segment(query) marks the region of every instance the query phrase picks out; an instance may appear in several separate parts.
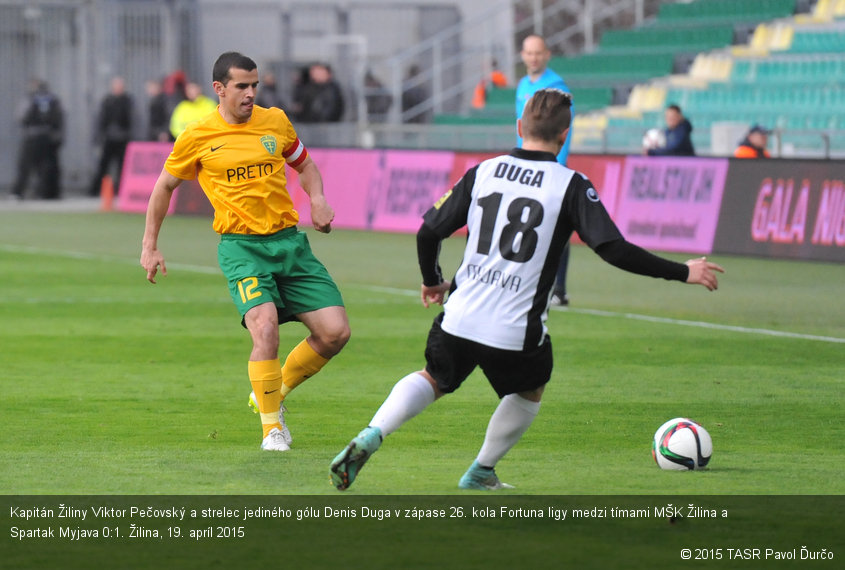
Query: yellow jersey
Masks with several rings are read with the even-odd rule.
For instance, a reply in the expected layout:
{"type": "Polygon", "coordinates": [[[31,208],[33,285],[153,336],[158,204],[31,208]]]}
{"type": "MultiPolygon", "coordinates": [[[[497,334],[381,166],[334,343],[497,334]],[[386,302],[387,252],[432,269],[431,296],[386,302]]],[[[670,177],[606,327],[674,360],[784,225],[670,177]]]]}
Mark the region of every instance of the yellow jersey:
{"type": "Polygon", "coordinates": [[[299,217],[286,186],[285,163],[295,168],[307,158],[308,154],[284,112],[279,109],[254,106],[250,120],[242,124],[228,124],[217,110],[192,124],[176,139],[173,149],[165,164],[166,171],[175,177],[185,180],[197,178],[199,183],[215,211],[213,229],[219,234],[244,234],[267,235],[297,224],[299,217]]]}
{"type": "Polygon", "coordinates": [[[189,124],[203,117],[217,109],[217,104],[210,98],[200,94],[194,101],[188,100],[182,100],[174,109],[170,121],[170,131],[174,138],[178,137],[185,129],[189,124]]]}

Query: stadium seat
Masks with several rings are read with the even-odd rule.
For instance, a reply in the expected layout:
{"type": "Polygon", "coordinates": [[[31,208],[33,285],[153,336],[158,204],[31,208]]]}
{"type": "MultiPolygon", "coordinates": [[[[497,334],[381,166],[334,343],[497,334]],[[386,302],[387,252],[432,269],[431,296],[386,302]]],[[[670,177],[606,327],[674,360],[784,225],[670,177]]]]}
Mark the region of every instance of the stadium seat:
{"type": "Polygon", "coordinates": [[[572,88],[573,102],[577,114],[586,113],[590,111],[608,106],[612,103],[613,95],[613,89],[609,87],[578,87],[572,88]]]}
{"type": "Polygon", "coordinates": [[[634,87],[629,96],[627,105],[629,109],[640,111],[655,111],[663,108],[667,97],[667,91],[665,87],[657,85],[645,84],[639,84],[634,87]]]}
{"type": "Polygon", "coordinates": [[[662,3],[659,9],[657,21],[666,24],[683,25],[682,22],[725,22],[738,23],[748,21],[761,21],[790,16],[795,12],[796,0],[697,0],[687,3],[662,3]]]}
{"type": "Polygon", "coordinates": [[[487,97],[486,102],[487,106],[508,106],[512,110],[514,109],[516,97],[516,88],[492,88],[487,93],[487,97]]]}
{"type": "Polygon", "coordinates": [[[578,86],[608,87],[619,82],[635,82],[672,73],[674,55],[664,53],[631,55],[626,53],[614,54],[595,53],[574,57],[553,57],[549,63],[549,67],[562,76],[571,88],[578,86]]]}
{"type": "Polygon", "coordinates": [[[836,30],[824,31],[804,30],[796,32],[791,46],[788,52],[795,53],[845,53],[845,30],[838,29],[836,30]]]}
{"type": "Polygon", "coordinates": [[[794,34],[794,27],[788,23],[779,21],[771,23],[762,23],[757,26],[754,31],[748,45],[738,45],[732,47],[732,54],[736,57],[765,56],[774,51],[783,51],[789,49],[792,43],[794,34]]]}
{"type": "Polygon", "coordinates": [[[691,28],[645,27],[627,30],[609,30],[602,35],[599,47],[599,53],[663,53],[698,52],[728,46],[733,42],[733,25],[721,25],[691,28]]]}
{"type": "Polygon", "coordinates": [[[702,53],[695,58],[688,72],[689,77],[697,80],[712,81],[726,81],[730,76],[733,63],[733,59],[724,55],[702,53]]]}

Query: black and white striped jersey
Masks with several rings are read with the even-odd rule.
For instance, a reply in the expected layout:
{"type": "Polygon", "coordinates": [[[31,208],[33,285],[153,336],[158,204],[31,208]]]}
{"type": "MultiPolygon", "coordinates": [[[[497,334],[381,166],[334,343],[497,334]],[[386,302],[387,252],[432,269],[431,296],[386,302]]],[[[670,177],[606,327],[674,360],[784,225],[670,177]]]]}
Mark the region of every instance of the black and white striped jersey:
{"type": "Polygon", "coordinates": [[[552,153],[514,149],[512,153],[487,160],[469,170],[424,216],[424,227],[443,240],[466,223],[468,235],[463,259],[454,278],[452,290],[444,308],[443,331],[493,347],[509,350],[523,350],[539,346],[545,336],[549,304],[556,271],[563,248],[574,230],[593,250],[604,243],[623,239],[592,185],[584,176],[559,164],[552,153]]]}

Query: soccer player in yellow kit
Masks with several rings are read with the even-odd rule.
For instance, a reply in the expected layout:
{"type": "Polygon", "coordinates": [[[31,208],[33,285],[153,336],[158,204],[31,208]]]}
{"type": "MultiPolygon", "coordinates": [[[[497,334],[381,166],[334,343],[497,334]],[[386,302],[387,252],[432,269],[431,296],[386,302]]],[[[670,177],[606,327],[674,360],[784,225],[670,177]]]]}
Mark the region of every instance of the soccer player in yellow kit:
{"type": "Polygon", "coordinates": [[[152,284],[159,269],[166,276],[165,258],[156,243],[174,190],[183,180],[197,178],[215,211],[213,229],[222,236],[218,248],[218,262],[228,282],[231,296],[254,343],[247,367],[263,426],[262,450],[288,451],[291,439],[284,420],[283,401],[290,391],[322,368],[347,343],[350,333],[348,319],[340,293],[324,266],[312,254],[306,235],[297,229],[298,216],[286,186],[285,163],[297,171],[301,185],[310,198],[312,223],[317,231],[330,233],[334,212],[324,197],[321,175],[284,112],[253,105],[259,82],[256,62],[237,52],[223,53],[213,67],[213,87],[220,100],[216,111],[190,125],[177,139],[152,192],[147,210],[140,262],[152,284]],[[289,353],[282,367],[279,358],[279,323],[299,319],[311,333],[289,353]]]}

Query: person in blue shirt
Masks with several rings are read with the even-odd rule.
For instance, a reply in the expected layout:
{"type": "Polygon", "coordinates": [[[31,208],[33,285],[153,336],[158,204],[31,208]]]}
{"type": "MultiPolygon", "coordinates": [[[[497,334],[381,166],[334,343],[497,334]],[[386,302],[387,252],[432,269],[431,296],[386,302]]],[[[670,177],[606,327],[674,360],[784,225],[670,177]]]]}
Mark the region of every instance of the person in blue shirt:
{"type": "MultiPolygon", "coordinates": [[[[561,77],[548,67],[551,53],[543,37],[536,35],[529,35],[523,40],[521,58],[526,68],[526,75],[519,81],[516,91],[516,114],[517,118],[521,117],[525,104],[538,90],[546,88],[556,88],[570,94],[569,88],[561,77]]],[[[570,249],[568,243],[562,253],[557,272],[552,300],[552,304],[564,306],[568,305],[569,301],[566,289],[566,278],[570,249]]],[[[572,130],[571,127],[565,143],[557,156],[557,161],[565,167],[569,152],[572,130]]],[[[517,136],[517,146],[522,147],[522,139],[517,136]]],[[[571,111],[574,118],[575,108],[573,104],[571,111]]]]}

